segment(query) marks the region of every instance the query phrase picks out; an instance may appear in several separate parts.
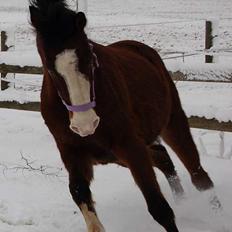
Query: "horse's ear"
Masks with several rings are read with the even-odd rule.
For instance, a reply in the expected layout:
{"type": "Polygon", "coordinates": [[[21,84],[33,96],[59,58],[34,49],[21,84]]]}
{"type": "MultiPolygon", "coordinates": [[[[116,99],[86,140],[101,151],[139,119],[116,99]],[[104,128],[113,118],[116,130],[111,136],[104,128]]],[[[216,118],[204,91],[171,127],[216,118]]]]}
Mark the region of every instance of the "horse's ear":
{"type": "Polygon", "coordinates": [[[39,10],[35,7],[33,6],[29,6],[30,15],[30,19],[33,26],[36,28],[38,24],[40,19],[40,15],[39,10]]]}
{"type": "Polygon", "coordinates": [[[82,12],[78,12],[76,16],[76,25],[78,30],[82,31],[86,25],[87,24],[87,20],[85,14],[82,12]]]}

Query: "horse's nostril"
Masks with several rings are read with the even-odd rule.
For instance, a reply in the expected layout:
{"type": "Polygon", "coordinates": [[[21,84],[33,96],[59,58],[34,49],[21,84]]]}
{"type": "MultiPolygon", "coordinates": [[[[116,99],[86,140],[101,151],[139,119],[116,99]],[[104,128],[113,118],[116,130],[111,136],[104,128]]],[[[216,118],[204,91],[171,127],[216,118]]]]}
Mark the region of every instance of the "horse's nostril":
{"type": "Polygon", "coordinates": [[[70,128],[74,133],[78,134],[83,137],[94,134],[95,131],[99,124],[100,120],[100,118],[98,117],[94,117],[96,118],[92,121],[83,123],[71,122],[70,127],[70,128]]]}
{"type": "Polygon", "coordinates": [[[96,129],[98,127],[100,120],[98,117],[95,121],[94,119],[93,126],[93,128],[96,129]]]}
{"type": "Polygon", "coordinates": [[[80,133],[79,129],[75,126],[70,126],[71,130],[76,133],[80,133]]]}

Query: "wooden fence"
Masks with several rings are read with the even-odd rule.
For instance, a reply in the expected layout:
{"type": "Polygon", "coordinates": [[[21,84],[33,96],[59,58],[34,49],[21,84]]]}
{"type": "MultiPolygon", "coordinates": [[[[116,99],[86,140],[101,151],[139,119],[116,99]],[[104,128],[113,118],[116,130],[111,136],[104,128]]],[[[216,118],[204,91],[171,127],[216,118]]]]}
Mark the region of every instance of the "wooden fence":
{"type": "MultiPolygon", "coordinates": [[[[190,127],[197,128],[224,131],[232,132],[232,122],[220,122],[215,119],[208,119],[201,117],[194,116],[189,118],[190,127]]],[[[5,89],[7,85],[5,78],[6,74],[10,73],[29,74],[42,74],[43,72],[42,67],[32,66],[26,66],[22,67],[18,65],[11,65],[3,63],[0,63],[1,82],[1,86],[5,89]]],[[[15,102],[10,102],[4,101],[6,102],[0,102],[0,108],[5,108],[25,110],[38,111],[40,110],[40,102],[33,102],[22,104],[15,102]]],[[[206,41],[205,48],[210,49],[213,43],[212,38],[213,38],[212,33],[212,23],[206,21],[206,41]]],[[[188,81],[188,75],[185,74],[179,71],[175,72],[169,72],[173,80],[178,81],[188,81]]],[[[232,74],[230,73],[220,80],[209,80],[203,79],[197,78],[199,79],[191,79],[191,81],[218,82],[223,82],[232,83],[232,74]]],[[[1,51],[7,51],[7,46],[5,45],[7,37],[5,33],[1,31],[1,51]]],[[[209,56],[205,56],[206,63],[211,63],[214,57],[209,56]]]]}
{"type": "MultiPolygon", "coordinates": [[[[190,126],[190,127],[195,128],[213,130],[229,132],[232,132],[232,122],[220,122],[215,119],[207,119],[204,117],[191,116],[188,119],[190,126]]],[[[20,104],[20,103],[13,101],[15,102],[3,101],[5,102],[0,102],[0,108],[15,109],[19,110],[34,111],[40,111],[40,102],[32,102],[20,104]]]]}
{"type": "MultiPolygon", "coordinates": [[[[0,47],[0,51],[6,51],[8,50],[8,46],[6,45],[7,37],[7,33],[5,31],[1,31],[0,36],[1,36],[0,47]]],[[[6,82],[2,81],[3,79],[4,78],[5,78],[7,73],[2,71],[0,71],[1,83],[1,90],[3,90],[7,88],[8,86],[6,82]]]]}
{"type": "MultiPolygon", "coordinates": [[[[199,128],[213,130],[232,132],[232,122],[220,122],[215,119],[207,119],[203,117],[199,117],[195,116],[189,118],[189,122],[191,127],[195,128],[199,128]]],[[[43,74],[42,67],[30,66],[21,67],[17,65],[12,65],[0,64],[0,73],[11,73],[32,74],[43,74]]],[[[17,102],[9,102],[5,101],[7,102],[0,102],[0,108],[20,109],[21,110],[39,111],[40,109],[40,103],[38,102],[33,102],[22,104],[21,104],[17,102]]],[[[174,80],[181,81],[187,81],[187,79],[186,74],[184,74],[180,72],[170,72],[171,75],[174,80]]],[[[220,82],[228,82],[228,80],[223,80],[220,82]]],[[[211,80],[207,80],[211,82],[216,82],[212,80],[211,80]]],[[[206,81],[204,80],[195,80],[198,81],[206,81]]]]}
{"type": "MultiPolygon", "coordinates": [[[[36,74],[41,75],[43,74],[43,70],[42,67],[34,66],[24,66],[22,67],[18,65],[9,65],[4,63],[0,63],[0,73],[9,74],[7,73],[28,74],[36,74]]],[[[223,76],[222,75],[220,79],[212,80],[214,79],[202,79],[204,78],[189,79],[188,74],[178,71],[172,72],[170,71],[169,73],[174,81],[187,81],[206,82],[215,82],[220,83],[218,82],[225,83],[232,83],[232,73],[228,73],[223,76]]],[[[2,79],[1,81],[3,82],[7,82],[7,80],[2,79]]],[[[199,73],[194,74],[197,75],[199,75],[199,73]]],[[[191,75],[193,74],[192,72],[191,75]]]]}

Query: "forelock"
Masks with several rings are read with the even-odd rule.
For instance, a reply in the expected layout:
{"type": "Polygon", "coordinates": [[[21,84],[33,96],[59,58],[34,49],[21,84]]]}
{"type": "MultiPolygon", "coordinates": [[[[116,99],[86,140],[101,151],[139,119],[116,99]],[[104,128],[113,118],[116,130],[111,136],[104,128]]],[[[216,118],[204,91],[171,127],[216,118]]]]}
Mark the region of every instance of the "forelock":
{"type": "Polygon", "coordinates": [[[66,1],[62,0],[30,0],[30,6],[35,7],[38,13],[37,16],[37,21],[36,25],[34,25],[36,32],[40,34],[46,42],[53,44],[53,43],[57,43],[62,42],[66,39],[72,36],[75,32],[75,19],[76,13],[68,8],[66,1]]]}

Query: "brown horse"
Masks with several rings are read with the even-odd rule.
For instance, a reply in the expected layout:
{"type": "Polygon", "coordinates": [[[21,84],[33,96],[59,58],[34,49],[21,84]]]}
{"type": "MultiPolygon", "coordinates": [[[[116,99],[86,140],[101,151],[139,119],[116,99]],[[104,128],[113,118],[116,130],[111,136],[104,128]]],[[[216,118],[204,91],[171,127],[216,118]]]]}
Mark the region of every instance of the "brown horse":
{"type": "Polygon", "coordinates": [[[190,132],[188,122],[181,105],[177,91],[161,59],[155,50],[143,44],[133,41],[122,41],[106,46],[89,41],[84,31],[86,20],[84,13],[76,13],[67,7],[65,0],[30,0],[30,7],[31,21],[37,35],[37,45],[44,69],[44,76],[41,97],[41,112],[47,126],[54,137],[65,166],[69,173],[69,187],[73,199],[79,207],[85,219],[89,232],[101,232],[105,231],[96,214],[89,186],[93,176],[93,165],[101,163],[116,163],[129,168],[135,181],[143,194],[152,217],[169,232],[177,232],[174,215],[172,210],[160,191],[153,168],[154,165],[161,169],[167,177],[174,192],[182,193],[183,189],[180,184],[173,164],[164,147],[152,144],[160,135],[168,145],[174,150],[189,172],[193,183],[198,190],[206,190],[212,188],[213,184],[208,175],[201,166],[198,153],[190,132]]]}

